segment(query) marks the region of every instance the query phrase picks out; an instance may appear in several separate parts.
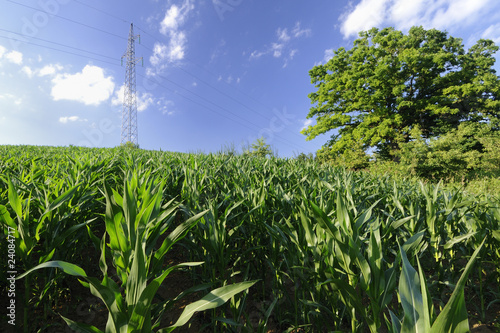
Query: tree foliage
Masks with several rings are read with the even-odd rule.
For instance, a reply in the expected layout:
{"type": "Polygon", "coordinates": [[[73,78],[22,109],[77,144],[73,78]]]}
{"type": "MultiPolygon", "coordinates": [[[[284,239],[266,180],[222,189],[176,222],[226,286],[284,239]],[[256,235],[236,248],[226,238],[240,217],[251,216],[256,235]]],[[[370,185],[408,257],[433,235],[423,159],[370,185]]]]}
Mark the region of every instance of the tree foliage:
{"type": "Polygon", "coordinates": [[[406,166],[410,174],[430,179],[471,179],[477,176],[491,176],[500,175],[500,132],[492,130],[488,124],[480,123],[463,122],[455,129],[439,137],[427,141],[422,138],[420,130],[416,127],[410,135],[416,140],[401,144],[398,153],[401,165],[406,166]]]}
{"type": "Polygon", "coordinates": [[[134,143],[130,141],[127,141],[124,145],[123,142],[120,146],[120,147],[128,149],[139,149],[139,145],[134,143]]]}
{"type": "Polygon", "coordinates": [[[438,137],[458,127],[461,122],[486,122],[495,130],[500,130],[500,81],[493,67],[496,59],[492,56],[499,49],[492,41],[482,39],[466,51],[460,39],[449,36],[444,32],[433,29],[427,30],[421,27],[412,27],[406,35],[392,28],[374,29],[361,33],[351,49],[339,48],[325,65],[316,65],[309,73],[316,91],[308,95],[314,105],[306,118],[316,118],[316,124],[301,131],[309,140],[334,129],[334,133],[324,147],[332,155],[339,156],[357,146],[364,151],[374,146],[380,155],[385,157],[394,156],[394,152],[399,150],[400,144],[411,141],[411,131],[418,126],[422,139],[438,137]]]}
{"type": "Polygon", "coordinates": [[[263,157],[272,156],[273,154],[270,144],[266,144],[264,137],[260,137],[262,138],[258,138],[255,142],[251,144],[250,148],[245,150],[244,154],[251,156],[259,157],[263,157]]]}

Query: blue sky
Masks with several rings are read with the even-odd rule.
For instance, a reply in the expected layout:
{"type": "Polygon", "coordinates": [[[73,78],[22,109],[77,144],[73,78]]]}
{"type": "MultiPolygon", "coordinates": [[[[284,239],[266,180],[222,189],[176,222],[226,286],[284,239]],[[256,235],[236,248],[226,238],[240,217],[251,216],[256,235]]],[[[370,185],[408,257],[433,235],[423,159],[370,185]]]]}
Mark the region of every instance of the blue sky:
{"type": "Polygon", "coordinates": [[[24,144],[66,146],[71,144],[93,147],[114,147],[121,143],[121,118],[125,69],[120,60],[126,50],[130,24],[134,22],[134,33],[141,36],[140,44],[136,42],[136,56],[144,59],[137,64],[138,135],[140,148],[186,152],[215,152],[226,146],[234,145],[238,149],[262,136],[280,156],[293,156],[301,152],[316,152],[331,135],[324,135],[308,142],[299,131],[305,126],[315,124],[314,119],[306,119],[311,104],[307,95],[315,90],[307,73],[314,65],[326,62],[333,50],[342,47],[350,48],[359,31],[390,26],[406,31],[413,25],[446,30],[452,36],[461,38],[467,48],[481,38],[490,38],[500,45],[500,2],[496,0],[355,0],[323,1],[191,0],[100,1],[94,0],[0,0],[0,144],[24,144]]]}

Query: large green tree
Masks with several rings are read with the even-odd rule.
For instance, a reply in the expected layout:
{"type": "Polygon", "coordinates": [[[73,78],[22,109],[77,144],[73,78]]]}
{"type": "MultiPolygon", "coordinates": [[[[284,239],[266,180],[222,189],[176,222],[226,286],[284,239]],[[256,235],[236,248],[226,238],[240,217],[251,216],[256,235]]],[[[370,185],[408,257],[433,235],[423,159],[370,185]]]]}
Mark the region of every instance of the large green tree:
{"type": "Polygon", "coordinates": [[[359,34],[351,49],[339,48],[326,64],[315,66],[309,73],[316,91],[308,95],[313,105],[307,117],[316,119],[316,124],[301,131],[310,140],[321,134],[334,130],[330,140],[324,146],[322,151],[334,156],[351,155],[353,150],[364,151],[371,147],[376,147],[381,156],[390,157],[399,148],[399,144],[411,140],[410,131],[418,125],[424,139],[439,136],[455,128],[462,122],[487,122],[496,130],[500,130],[500,80],[493,67],[495,62],[494,54],[498,49],[493,41],[481,39],[466,51],[461,39],[452,37],[445,32],[433,29],[427,30],[421,27],[413,27],[405,34],[392,28],[380,30],[375,28],[359,34]]]}

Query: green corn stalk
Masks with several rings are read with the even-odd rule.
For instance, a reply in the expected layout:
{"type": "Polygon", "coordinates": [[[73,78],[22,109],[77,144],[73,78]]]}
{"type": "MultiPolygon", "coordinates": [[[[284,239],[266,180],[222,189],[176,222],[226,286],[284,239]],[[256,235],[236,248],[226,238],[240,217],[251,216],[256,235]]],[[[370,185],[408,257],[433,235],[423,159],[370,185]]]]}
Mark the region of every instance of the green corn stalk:
{"type": "MultiPolygon", "coordinates": [[[[83,284],[90,288],[91,293],[103,301],[109,313],[105,332],[150,332],[159,326],[160,318],[152,318],[153,298],[163,281],[173,270],[185,267],[201,265],[203,262],[185,263],[163,269],[163,260],[166,253],[175,243],[182,239],[206,212],[202,212],[190,218],[175,228],[165,239],[159,248],[155,250],[156,241],[167,229],[174,217],[170,202],[162,207],[162,184],[154,185],[154,181],[146,177],[140,180],[135,172],[126,177],[122,196],[104,186],[107,205],[105,218],[106,222],[106,232],[101,241],[101,258],[99,264],[104,276],[102,281],[88,276],[85,271],[76,265],[62,261],[49,261],[34,267],[17,278],[20,279],[41,268],[61,268],[64,273],[76,276],[84,280],[83,284]],[[120,285],[108,276],[106,258],[108,251],[111,255],[111,259],[120,280],[120,285]]],[[[219,306],[236,294],[247,289],[258,281],[251,281],[227,286],[214,290],[182,314],[177,323],[159,332],[168,332],[186,323],[194,313],[219,306]]],[[[96,327],[78,323],[63,317],[70,328],[85,332],[101,332],[96,327]]]]}
{"type": "Polygon", "coordinates": [[[464,289],[467,278],[473,267],[475,261],[486,240],[484,240],[472,255],[463,272],[448,302],[439,315],[435,317],[431,296],[428,290],[424,275],[419,261],[417,256],[418,272],[412,267],[407,258],[406,253],[401,246],[400,249],[402,260],[402,271],[399,284],[399,293],[402,306],[404,311],[402,321],[391,311],[390,313],[392,326],[389,330],[393,332],[401,333],[412,332],[428,332],[433,333],[452,332],[456,333],[469,332],[468,316],[465,305],[464,289]]]}
{"type": "MultiPolygon", "coordinates": [[[[334,222],[314,203],[310,202],[311,208],[319,224],[325,231],[329,238],[325,244],[326,248],[335,259],[340,267],[348,277],[347,281],[334,277],[335,273],[328,280],[341,295],[345,306],[351,310],[351,331],[356,331],[359,325],[355,316],[358,312],[372,332],[380,332],[382,312],[390,302],[396,287],[396,267],[401,257],[396,256],[396,262],[391,265],[388,264],[381,236],[381,226],[378,219],[372,219],[372,212],[380,201],[376,201],[368,208],[356,215],[356,210],[349,210],[339,194],[337,200],[337,219],[343,219],[334,222]],[[360,234],[364,228],[371,235],[367,240],[362,238],[360,234]],[[363,306],[360,301],[363,296],[369,297],[369,306],[363,306]]],[[[423,231],[406,240],[404,248],[413,250],[419,249],[423,236],[423,231]]],[[[302,223],[306,232],[308,243],[313,244],[316,238],[312,232],[313,227],[309,219],[302,213],[302,223]]],[[[395,221],[394,224],[401,225],[410,218],[406,217],[402,221],[395,221]]]]}

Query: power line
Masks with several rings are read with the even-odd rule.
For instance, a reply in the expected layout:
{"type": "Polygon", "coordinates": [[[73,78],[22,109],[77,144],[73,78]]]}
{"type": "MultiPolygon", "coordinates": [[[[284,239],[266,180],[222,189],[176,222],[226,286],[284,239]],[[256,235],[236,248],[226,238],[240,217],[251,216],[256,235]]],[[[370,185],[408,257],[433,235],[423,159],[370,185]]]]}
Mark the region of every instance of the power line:
{"type": "MultiPolygon", "coordinates": [[[[267,116],[248,106],[226,93],[214,86],[183,68],[177,65],[173,65],[177,68],[199,81],[208,86],[222,95],[232,100],[245,108],[250,111],[259,115],[269,121],[273,120],[267,116]]],[[[179,86],[183,89],[187,90],[193,94],[197,95],[198,97],[203,98],[192,91],[183,87],[179,86]]],[[[289,130],[292,133],[302,138],[303,138],[301,135],[293,131],[289,130]]],[[[152,52],[154,52],[153,50],[143,45],[143,47],[152,52]]],[[[165,78],[168,81],[172,83],[178,85],[172,81],[165,78]]],[[[212,102],[208,101],[208,102],[213,104],[212,102]]]]}
{"type": "MultiPolygon", "coordinates": [[[[53,44],[80,51],[88,53],[102,57],[114,60],[118,59],[116,57],[112,57],[105,55],[89,51],[83,49],[70,46],[60,43],[47,40],[40,38],[30,36],[27,38],[29,38],[42,41],[48,43],[53,44]]],[[[6,32],[12,34],[18,35],[25,38],[26,36],[20,33],[0,28],[0,31],[6,32]]]]}
{"type": "Polygon", "coordinates": [[[115,15],[97,8],[82,2],[77,0],[72,0],[82,5],[95,10],[109,16],[114,18],[125,23],[131,23],[130,21],[126,20],[115,15]]]}
{"type": "MultiPolygon", "coordinates": [[[[228,109],[217,104],[194,92],[193,91],[183,87],[174,81],[173,81],[169,79],[164,76],[157,74],[158,77],[164,80],[169,82],[174,85],[194,95],[208,103],[209,103],[230,114],[256,127],[257,128],[261,129],[261,126],[254,123],[248,120],[229,110],[228,109]]],[[[276,137],[280,139],[286,144],[288,144],[287,140],[276,134],[275,135],[276,137]]],[[[300,148],[304,149],[304,147],[300,147],[300,148]]],[[[299,147],[297,144],[296,146],[299,147]]]]}
{"type": "MultiPolygon", "coordinates": [[[[24,7],[43,12],[47,14],[88,28],[111,35],[118,38],[127,40],[124,37],[98,28],[90,25],[44,11],[37,8],[9,0],[5,0],[7,1],[24,7]]],[[[272,120],[261,113],[249,107],[238,100],[186,70],[178,66],[175,66],[187,74],[195,78],[201,82],[215,90],[222,95],[230,99],[251,111],[263,117],[268,120],[272,120]]],[[[262,127],[250,121],[241,117],[227,109],[184,87],[160,75],[159,76],[163,79],[196,96],[201,99],[250,124],[258,128],[262,127]]],[[[5,38],[57,51],[62,52],[81,57],[84,57],[105,63],[116,65],[117,64],[83,55],[46,46],[13,38],[11,37],[0,36],[1,38],[5,38]]],[[[39,40],[80,51],[111,59],[115,58],[93,52],[59,43],[49,41],[38,38],[32,37],[39,40]]],[[[76,0],[73,1],[115,18],[116,19],[127,23],[127,21],[119,17],[99,9],[76,0]]],[[[228,84],[229,86],[267,108],[264,104],[250,96],[242,92],[238,89],[228,84]]],[[[186,58],[190,62],[212,75],[215,75],[190,59],[186,58]]],[[[136,27],[146,34],[154,38],[155,37],[140,27],[136,27]]],[[[276,135],[277,138],[281,138],[285,144],[289,145],[287,141],[276,135]]],[[[20,35],[20,34],[3,29],[0,29],[1,30],[20,35]]],[[[152,49],[142,45],[147,49],[154,53],[152,49]]],[[[227,118],[233,121],[234,119],[227,118]]],[[[295,131],[294,134],[298,135],[295,131]]]]}
{"type": "MultiPolygon", "coordinates": [[[[98,61],[109,64],[122,67],[121,66],[121,65],[117,63],[114,63],[107,61],[95,58],[80,54],[55,48],[30,42],[25,40],[22,40],[6,36],[1,36],[0,34],[0,38],[2,38],[20,42],[52,50],[69,54],[76,56],[85,58],[98,61]]],[[[87,52],[89,51],[85,51],[83,52],[87,52]]]]}
{"type": "Polygon", "coordinates": [[[108,34],[121,39],[126,40],[128,39],[124,37],[104,30],[87,24],[70,19],[65,17],[48,12],[35,7],[19,3],[12,0],[4,0],[11,3],[28,8],[45,13],[50,16],[53,16],[85,27],[104,33],[108,34]]]}
{"type": "MultiPolygon", "coordinates": [[[[196,75],[179,66],[175,65],[175,67],[211,88],[216,91],[220,94],[230,99],[238,104],[242,106],[246,109],[262,117],[267,120],[271,121],[271,118],[256,110],[248,106],[242,102],[238,100],[232,96],[224,92],[218,88],[202,79],[196,75]]],[[[72,0],[82,5],[97,11],[114,18],[120,21],[129,23],[129,21],[115,15],[92,6],[84,3],[78,0],[72,0]]],[[[243,95],[251,99],[255,102],[259,104],[267,109],[271,109],[270,107],[265,105],[261,102],[237,88],[223,81],[227,85],[234,89],[243,95]]],[[[189,58],[185,57],[185,59],[206,72],[215,77],[217,76],[189,58]]],[[[151,34],[147,31],[136,25],[133,25],[138,29],[156,40],[156,37],[151,34]]],[[[288,130],[296,136],[303,138],[303,136],[295,132],[296,131],[288,130]]],[[[142,44],[141,45],[145,48],[151,52],[154,53],[152,49],[142,44]]]]}
{"type": "MultiPolygon", "coordinates": [[[[244,123],[229,117],[228,116],[209,107],[187,96],[182,94],[175,90],[169,88],[161,83],[155,83],[159,86],[165,89],[170,91],[175,94],[214,113],[215,113],[222,117],[239,124],[246,128],[252,130],[256,129],[250,127],[244,123]]],[[[276,136],[277,139],[282,143],[292,148],[297,148],[306,149],[296,144],[292,144],[280,137],[276,136]]],[[[231,112],[232,115],[237,117],[250,124],[258,128],[261,128],[258,125],[251,123],[235,114],[231,112]]],[[[141,74],[137,74],[137,76],[147,80],[151,79],[141,74]]],[[[186,90],[186,89],[176,84],[179,87],[186,90]]],[[[166,80],[174,84],[171,80],[166,80]]],[[[160,76],[158,77],[165,78],[160,76]]]]}
{"type": "MultiPolygon", "coordinates": [[[[163,76],[157,75],[162,79],[190,93],[224,111],[230,114],[234,117],[241,119],[243,122],[234,119],[229,117],[223,113],[219,112],[208,106],[187,96],[169,88],[161,83],[156,83],[160,86],[191,102],[219,115],[220,116],[229,120],[237,123],[251,130],[260,129],[260,126],[243,118],[227,109],[219,105],[188,89],[181,86],[175,82],[163,76]],[[245,122],[255,127],[253,128],[248,126],[245,122]]],[[[72,52],[55,48],[52,47],[14,38],[0,35],[0,38],[8,39],[44,48],[77,56],[121,67],[121,65],[107,61],[72,52]]],[[[283,138],[277,135],[276,134],[276,139],[289,147],[306,149],[295,144],[291,144],[283,138]]],[[[141,74],[136,75],[147,80],[151,79],[141,74]]],[[[93,53],[93,52],[81,49],[78,49],[84,52],[93,53]]],[[[58,43],[62,46],[69,47],[70,46],[58,43]]],[[[49,42],[49,41],[43,40],[49,42]]]]}

